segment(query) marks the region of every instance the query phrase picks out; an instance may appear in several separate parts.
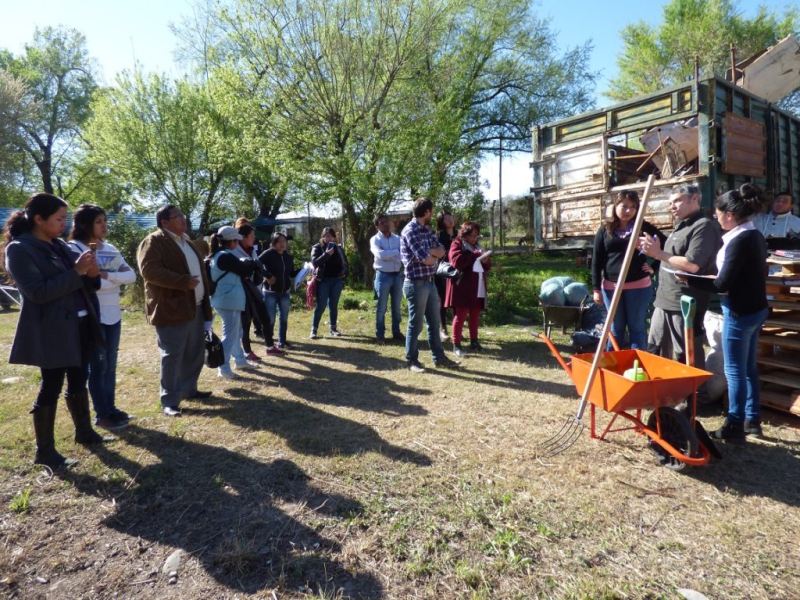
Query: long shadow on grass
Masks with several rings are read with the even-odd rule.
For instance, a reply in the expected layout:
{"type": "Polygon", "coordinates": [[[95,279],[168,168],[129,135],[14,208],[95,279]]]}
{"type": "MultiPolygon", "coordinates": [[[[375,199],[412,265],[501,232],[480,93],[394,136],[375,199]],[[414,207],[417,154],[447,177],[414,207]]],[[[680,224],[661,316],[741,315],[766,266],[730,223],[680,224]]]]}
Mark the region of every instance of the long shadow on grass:
{"type": "MultiPolygon", "coordinates": [[[[360,503],[348,497],[324,492],[310,484],[310,478],[289,459],[263,463],[220,447],[190,441],[153,430],[132,426],[126,431],[125,442],[157,455],[158,463],[143,466],[107,448],[99,448],[96,454],[108,467],[124,470],[132,482],[125,486],[69,471],[62,475],[82,492],[116,500],[116,511],[102,522],[105,526],[129,536],[183,549],[197,557],[206,572],[222,585],[239,593],[251,594],[276,586],[291,591],[308,587],[312,593],[331,598],[342,588],[342,597],[377,599],[383,597],[382,585],[373,575],[341,565],[333,556],[341,550],[340,544],[317,533],[326,526],[330,528],[362,511],[360,503]],[[293,514],[306,514],[313,527],[275,505],[284,502],[293,503],[293,514]]],[[[180,595],[180,580],[174,594],[180,595]]]]}
{"type": "MultiPolygon", "coordinates": [[[[311,357],[300,357],[296,354],[286,355],[280,362],[276,361],[270,364],[270,376],[279,385],[295,395],[311,402],[336,406],[344,406],[391,415],[427,415],[427,410],[418,404],[406,404],[400,394],[431,395],[431,390],[397,380],[370,374],[366,366],[376,369],[375,362],[382,363],[384,358],[374,353],[370,353],[357,373],[344,372],[340,369],[313,361],[311,357]],[[295,377],[280,376],[288,374],[295,377]]],[[[391,367],[382,368],[397,368],[397,361],[390,360],[391,367]]],[[[335,354],[334,360],[340,359],[342,352],[335,354]]]]}
{"type": "Polygon", "coordinates": [[[222,418],[239,427],[247,429],[269,431],[283,438],[292,449],[300,453],[316,456],[348,456],[371,452],[377,452],[393,460],[412,463],[422,466],[429,466],[432,460],[426,455],[386,442],[370,427],[359,422],[334,415],[303,403],[274,398],[241,388],[231,388],[226,392],[235,398],[216,398],[205,403],[208,413],[222,418]]]}
{"type": "Polygon", "coordinates": [[[682,473],[711,485],[721,490],[734,490],[739,494],[747,496],[768,497],[791,506],[800,506],[800,480],[797,476],[800,471],[800,449],[757,442],[749,442],[739,445],[719,442],[718,446],[723,454],[723,460],[713,462],[705,468],[686,468],[682,473]]]}

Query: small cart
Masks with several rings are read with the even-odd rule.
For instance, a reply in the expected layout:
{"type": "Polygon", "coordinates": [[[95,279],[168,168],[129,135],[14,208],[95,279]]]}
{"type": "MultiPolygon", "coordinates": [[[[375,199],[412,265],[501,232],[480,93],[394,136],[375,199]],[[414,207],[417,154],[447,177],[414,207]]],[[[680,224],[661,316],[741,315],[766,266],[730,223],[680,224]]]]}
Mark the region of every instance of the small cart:
{"type": "MultiPolygon", "coordinates": [[[[698,466],[707,464],[711,457],[710,449],[698,436],[699,423],[696,423],[696,398],[698,386],[711,377],[712,373],[640,350],[616,350],[602,353],[597,374],[589,392],[591,435],[593,439],[605,440],[607,435],[613,432],[632,430],[647,437],[650,445],[660,456],[664,465],[677,470],[687,465],[698,466]],[[623,376],[626,370],[632,368],[635,359],[649,378],[644,381],[634,381],[623,376]],[[613,415],[607,426],[599,434],[596,419],[597,407],[613,415]],[[612,429],[619,416],[626,419],[630,425],[612,429]],[[689,399],[686,413],[675,408],[689,399]],[[652,410],[646,422],[642,421],[642,410],[652,410]]],[[[586,385],[594,354],[575,354],[568,364],[547,334],[539,334],[553,355],[571,378],[580,396],[586,385]]]]}

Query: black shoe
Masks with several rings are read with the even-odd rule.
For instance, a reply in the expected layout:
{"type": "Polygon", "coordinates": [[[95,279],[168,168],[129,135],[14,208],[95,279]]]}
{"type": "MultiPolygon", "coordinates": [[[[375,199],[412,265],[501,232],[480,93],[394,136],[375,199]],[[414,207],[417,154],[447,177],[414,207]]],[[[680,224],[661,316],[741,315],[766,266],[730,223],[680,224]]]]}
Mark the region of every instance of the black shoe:
{"type": "Polygon", "coordinates": [[[746,435],[751,435],[757,437],[762,437],[763,433],[760,421],[760,419],[745,419],[743,428],[746,435]]]}
{"type": "Polygon", "coordinates": [[[727,416],[722,427],[712,433],[712,438],[734,442],[744,441],[745,437],[743,422],[730,419],[727,416]]]}
{"type": "Polygon", "coordinates": [[[408,360],[407,364],[410,371],[416,373],[420,373],[425,372],[424,366],[417,360],[408,360]]]}
{"type": "Polygon", "coordinates": [[[135,417],[115,407],[112,410],[112,418],[118,421],[123,421],[128,422],[134,419],[135,417]]]}
{"type": "Polygon", "coordinates": [[[434,366],[437,368],[441,368],[450,369],[459,368],[460,364],[443,355],[443,356],[434,360],[434,366]]]}
{"type": "Polygon", "coordinates": [[[376,336],[375,340],[378,345],[384,345],[386,342],[386,338],[384,337],[380,337],[376,336]]]}
{"type": "Polygon", "coordinates": [[[341,337],[343,334],[339,331],[336,329],[331,329],[330,332],[330,336],[335,337],[341,337]]]}
{"type": "Polygon", "coordinates": [[[484,349],[481,345],[477,340],[470,342],[470,350],[475,351],[481,351],[484,349]]]}
{"type": "Polygon", "coordinates": [[[162,411],[165,416],[172,417],[180,417],[182,414],[181,410],[177,407],[169,406],[165,406],[162,411]]]}
{"type": "Polygon", "coordinates": [[[110,417],[97,417],[95,420],[95,426],[103,428],[111,431],[115,431],[123,429],[129,425],[129,421],[126,419],[121,419],[112,414],[110,417]]]}
{"type": "Polygon", "coordinates": [[[102,436],[93,429],[91,423],[89,404],[88,390],[82,390],[84,391],[65,394],[66,403],[69,411],[72,417],[75,428],[75,442],[85,445],[90,445],[99,444],[108,441],[113,441],[113,437],[109,438],[102,436]]]}
{"type": "Polygon", "coordinates": [[[393,334],[392,339],[396,341],[399,341],[405,343],[406,339],[406,337],[402,334],[397,333],[399,334],[393,334]]]}
{"type": "Polygon", "coordinates": [[[196,390],[192,395],[188,396],[188,399],[194,399],[192,400],[202,399],[206,399],[211,397],[213,393],[210,391],[204,391],[196,390]]]}

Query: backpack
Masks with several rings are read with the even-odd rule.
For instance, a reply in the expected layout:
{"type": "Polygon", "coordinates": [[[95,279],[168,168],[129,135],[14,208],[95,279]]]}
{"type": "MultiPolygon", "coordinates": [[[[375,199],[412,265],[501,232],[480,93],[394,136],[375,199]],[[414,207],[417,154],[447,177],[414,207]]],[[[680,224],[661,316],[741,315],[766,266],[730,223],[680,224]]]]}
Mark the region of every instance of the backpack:
{"type": "Polygon", "coordinates": [[[210,257],[206,257],[203,262],[206,271],[207,279],[209,282],[209,296],[213,296],[215,294],[218,282],[227,275],[231,271],[226,271],[216,279],[213,279],[211,275],[211,261],[210,257]]]}

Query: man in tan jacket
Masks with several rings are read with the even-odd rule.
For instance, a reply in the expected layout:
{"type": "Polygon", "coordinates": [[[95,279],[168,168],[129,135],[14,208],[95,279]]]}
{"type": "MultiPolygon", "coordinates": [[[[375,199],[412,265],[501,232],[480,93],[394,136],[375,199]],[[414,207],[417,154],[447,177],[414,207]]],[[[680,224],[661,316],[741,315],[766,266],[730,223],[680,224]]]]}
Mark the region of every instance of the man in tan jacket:
{"type": "Polygon", "coordinates": [[[186,218],[177,206],[168,205],[158,210],[156,217],[158,229],[143,240],[138,248],[137,259],[144,283],[147,321],[155,327],[161,356],[160,398],[164,414],[168,416],[180,416],[179,402],[185,398],[202,398],[210,396],[210,392],[197,391],[197,382],[204,363],[204,338],[205,324],[213,319],[208,293],[209,287],[201,255],[186,234],[186,218]]]}

